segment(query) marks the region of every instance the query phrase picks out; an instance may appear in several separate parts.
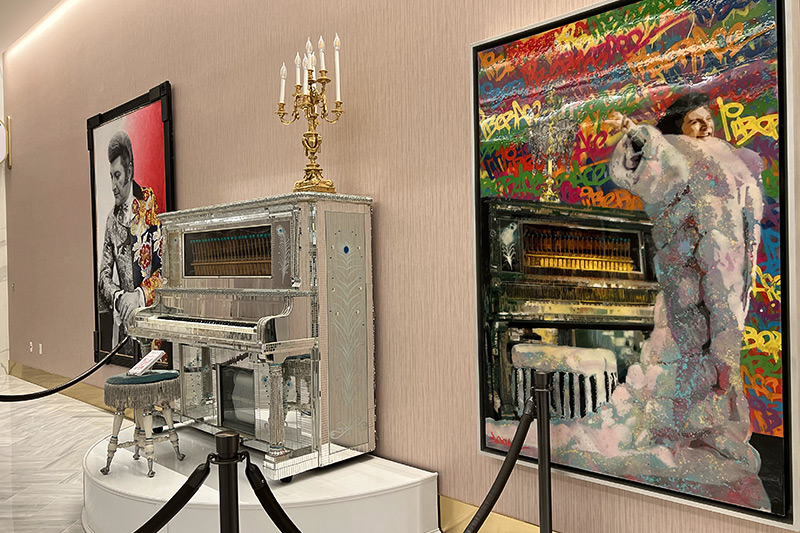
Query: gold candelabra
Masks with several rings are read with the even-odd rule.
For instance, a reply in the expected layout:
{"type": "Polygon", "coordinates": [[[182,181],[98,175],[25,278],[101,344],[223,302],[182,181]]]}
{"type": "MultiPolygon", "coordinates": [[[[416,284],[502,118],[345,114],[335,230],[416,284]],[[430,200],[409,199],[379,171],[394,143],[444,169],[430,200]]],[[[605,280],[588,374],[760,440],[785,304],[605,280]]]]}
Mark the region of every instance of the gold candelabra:
{"type": "Polygon", "coordinates": [[[578,128],[578,122],[575,118],[574,113],[564,99],[551,92],[545,99],[550,112],[543,113],[528,122],[532,122],[529,132],[529,147],[535,164],[546,162],[547,171],[542,173],[545,178],[539,200],[543,202],[554,203],[560,203],[560,182],[565,178],[557,179],[558,167],[568,177],[572,152],[578,128]],[[556,172],[553,171],[556,166],[556,172]]]}
{"type": "Polygon", "coordinates": [[[560,203],[559,193],[554,190],[555,180],[553,176],[552,166],[553,144],[553,121],[550,121],[548,125],[548,136],[547,161],[548,165],[547,172],[547,176],[544,183],[545,189],[540,196],[540,201],[551,203],[560,203]]]}
{"type": "Polygon", "coordinates": [[[320,150],[322,138],[317,129],[322,120],[331,124],[336,123],[343,112],[339,86],[339,50],[340,42],[337,34],[334,42],[336,69],[336,96],[335,107],[329,111],[327,103],[326,87],[332,80],[327,77],[328,72],[324,65],[324,43],[321,36],[319,41],[320,63],[319,75],[316,74],[316,55],[312,52],[310,38],[306,44],[306,54],[302,62],[304,74],[302,85],[300,81],[300,58],[298,53],[295,59],[297,75],[294,94],[292,96],[292,109],[287,120],[284,99],[286,68],[284,63],[281,70],[281,96],[276,113],[283,124],[291,124],[300,118],[302,112],[308,122],[308,130],[303,134],[302,141],[305,155],[309,160],[304,169],[304,178],[294,183],[293,192],[317,192],[336,193],[333,181],[324,178],[322,168],[317,162],[317,155],[320,150]]]}
{"type": "Polygon", "coordinates": [[[548,158],[548,171],[547,176],[544,182],[545,188],[540,197],[540,201],[550,203],[560,203],[560,195],[555,188],[556,182],[553,176],[552,169],[552,160],[548,158]]]}

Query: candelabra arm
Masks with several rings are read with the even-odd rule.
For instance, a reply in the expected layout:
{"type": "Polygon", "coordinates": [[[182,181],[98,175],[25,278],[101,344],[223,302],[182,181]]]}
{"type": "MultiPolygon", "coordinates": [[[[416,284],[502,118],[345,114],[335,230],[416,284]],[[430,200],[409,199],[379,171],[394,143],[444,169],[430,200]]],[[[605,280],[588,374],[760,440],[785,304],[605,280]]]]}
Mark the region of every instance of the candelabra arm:
{"type": "Polygon", "coordinates": [[[295,87],[295,92],[293,96],[293,107],[289,121],[285,119],[286,114],[285,105],[282,101],[278,103],[278,109],[274,112],[279,118],[282,123],[287,125],[295,122],[299,117],[299,108],[302,104],[301,86],[297,85],[295,87]],[[300,105],[297,104],[299,100],[300,105]]]}
{"type": "Polygon", "coordinates": [[[326,108],[323,117],[323,119],[327,122],[332,124],[338,122],[339,119],[343,112],[342,105],[342,101],[335,101],[335,108],[331,112],[337,116],[333,119],[329,119],[327,115],[327,110],[326,108]]]}
{"type": "Polygon", "coordinates": [[[279,104],[279,109],[275,113],[279,118],[282,124],[288,125],[293,123],[299,118],[299,114],[296,111],[291,114],[291,119],[287,120],[284,118],[287,113],[283,109],[283,104],[279,104]]]}

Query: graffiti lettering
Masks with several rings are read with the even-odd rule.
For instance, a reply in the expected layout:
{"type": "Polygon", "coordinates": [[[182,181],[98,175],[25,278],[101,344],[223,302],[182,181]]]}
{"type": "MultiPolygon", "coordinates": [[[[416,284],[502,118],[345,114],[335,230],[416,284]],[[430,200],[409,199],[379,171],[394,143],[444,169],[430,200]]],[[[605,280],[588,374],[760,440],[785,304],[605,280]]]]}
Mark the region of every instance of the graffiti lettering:
{"type": "Polygon", "coordinates": [[[697,19],[700,24],[706,24],[714,20],[722,20],[727,17],[730,12],[737,9],[746,9],[752,0],[701,0],[691,0],[692,8],[695,12],[697,19]]]}
{"type": "Polygon", "coordinates": [[[568,179],[571,184],[577,187],[581,187],[585,186],[592,187],[599,187],[610,180],[606,164],[602,163],[587,166],[581,169],[577,162],[573,157],[572,167],[568,179]]]}
{"type": "Polygon", "coordinates": [[[756,266],[753,273],[754,281],[751,290],[754,296],[765,295],[767,304],[772,301],[781,302],[781,275],[772,276],[770,273],[764,273],[760,267],[756,266]]]}
{"type": "Polygon", "coordinates": [[[762,228],[762,248],[764,252],[766,261],[757,265],[765,272],[780,272],[780,234],[773,228],[762,228]]]}
{"type": "Polygon", "coordinates": [[[718,27],[708,36],[700,26],[694,26],[689,37],[676,42],[658,56],[648,55],[648,50],[641,50],[629,63],[630,69],[643,79],[659,79],[665,81],[676,76],[681,77],[688,68],[693,75],[727,67],[742,56],[749,58],[755,51],[747,45],[775,28],[765,27],[759,31],[745,34],[743,23],[735,23],[730,28],[718,27]]]}
{"type": "Polygon", "coordinates": [[[752,308],[753,312],[747,317],[747,324],[757,330],[780,329],[781,325],[780,318],[780,304],[776,302],[770,302],[766,307],[756,302],[752,308]]]}
{"type": "Polygon", "coordinates": [[[656,26],[646,22],[630,29],[624,34],[605,34],[601,41],[597,38],[570,41],[572,45],[551,60],[543,53],[551,49],[554,38],[551,31],[541,37],[527,40],[506,51],[509,57],[518,55],[529,56],[537,49],[541,52],[532,57],[547,58],[542,61],[533,61],[519,65],[519,69],[529,86],[537,87],[540,80],[562,75],[567,79],[571,79],[578,72],[600,72],[621,61],[625,62],[636,56],[650,44],[656,41],[665,31],[685,20],[690,15],[684,14],[656,26]],[[577,65],[581,65],[581,69],[576,70],[577,65]]]}
{"type": "Polygon", "coordinates": [[[780,357],[776,358],[769,354],[763,354],[754,349],[748,350],[744,350],[742,356],[741,364],[747,367],[751,373],[767,376],[770,376],[782,379],[782,367],[780,357]]]}
{"type": "Polygon", "coordinates": [[[586,186],[578,187],[574,187],[566,180],[562,182],[560,193],[562,201],[573,203],[579,203],[585,206],[611,208],[629,210],[643,210],[643,205],[642,200],[625,189],[616,189],[606,193],[601,188],[597,188],[586,186]]]}
{"type": "Polygon", "coordinates": [[[772,330],[758,331],[751,327],[745,326],[743,336],[743,343],[744,349],[750,350],[755,349],[772,357],[775,362],[779,360],[782,348],[782,339],[781,332],[772,330]]]}
{"type": "MultiPolygon", "coordinates": [[[[651,110],[657,115],[662,114],[666,106],[665,101],[669,101],[670,90],[661,88],[647,88],[644,93],[639,91],[643,88],[634,83],[630,83],[617,90],[605,90],[601,99],[591,95],[580,105],[580,114],[585,116],[590,125],[588,128],[582,123],[581,130],[595,131],[600,129],[597,124],[602,125],[612,111],[617,111],[630,116],[636,121],[635,115],[643,109],[651,110]]],[[[616,138],[607,136],[606,143],[616,144],[616,138]]]]}
{"type": "Polygon", "coordinates": [[[776,377],[766,376],[756,373],[751,374],[747,367],[742,364],[741,371],[745,393],[748,394],[765,398],[769,401],[778,403],[782,401],[782,380],[776,377]]]}
{"type": "Polygon", "coordinates": [[[506,173],[506,167],[502,158],[495,152],[490,154],[490,156],[482,158],[481,163],[482,166],[481,173],[482,180],[485,173],[485,179],[490,180],[494,180],[506,173]]]}
{"type": "Polygon", "coordinates": [[[605,146],[608,136],[607,131],[601,131],[596,134],[589,132],[585,132],[582,127],[577,133],[576,144],[573,154],[573,158],[581,164],[585,164],[590,157],[594,161],[601,158],[607,154],[608,150],[605,146]]]}
{"type": "Polygon", "coordinates": [[[735,56],[747,43],[763,32],[755,33],[748,36],[750,38],[744,38],[744,28],[743,23],[739,22],[734,24],[729,28],[721,27],[717,27],[712,33],[709,38],[701,26],[694,26],[692,30],[692,35],[694,39],[693,45],[704,43],[707,50],[713,54],[719,61],[723,60],[726,54],[731,58],[735,56]]]}
{"type": "Polygon", "coordinates": [[[522,121],[526,126],[530,126],[533,119],[538,117],[541,110],[541,102],[537,100],[530,104],[525,104],[521,105],[515,99],[512,103],[512,109],[505,113],[483,117],[480,124],[482,133],[484,140],[489,140],[497,133],[503,131],[510,132],[519,128],[522,121]]]}
{"type": "Polygon", "coordinates": [[[779,227],[780,221],[780,208],[778,204],[767,204],[764,208],[764,212],[762,221],[762,225],[768,225],[770,224],[774,227],[779,227]]]}
{"type": "MultiPolygon", "coordinates": [[[[507,196],[514,197],[525,197],[534,193],[543,180],[539,179],[535,180],[532,172],[524,170],[521,163],[515,173],[505,177],[507,196]]],[[[537,175],[537,178],[541,178],[541,175],[537,175]]]]}
{"type": "Polygon", "coordinates": [[[483,69],[488,79],[497,81],[501,81],[505,76],[513,71],[514,67],[511,61],[507,61],[504,55],[498,55],[491,51],[479,53],[480,68],[483,69]]]}
{"type": "Polygon", "coordinates": [[[501,86],[502,87],[496,87],[490,82],[483,83],[480,88],[481,96],[481,105],[486,105],[493,107],[497,105],[501,102],[511,97],[519,97],[525,93],[525,82],[521,79],[517,79],[501,86]]]}
{"type": "Polygon", "coordinates": [[[518,176],[520,172],[524,170],[529,171],[533,171],[532,157],[528,150],[512,143],[511,145],[501,148],[499,152],[502,159],[511,174],[518,176]]]}
{"type": "Polygon", "coordinates": [[[733,136],[737,145],[741,145],[757,134],[761,134],[774,139],[778,139],[778,114],[774,113],[758,118],[754,116],[741,116],[744,110],[744,106],[740,103],[734,102],[726,104],[723,99],[718,97],[717,100],[726,140],[731,141],[733,136]]]}

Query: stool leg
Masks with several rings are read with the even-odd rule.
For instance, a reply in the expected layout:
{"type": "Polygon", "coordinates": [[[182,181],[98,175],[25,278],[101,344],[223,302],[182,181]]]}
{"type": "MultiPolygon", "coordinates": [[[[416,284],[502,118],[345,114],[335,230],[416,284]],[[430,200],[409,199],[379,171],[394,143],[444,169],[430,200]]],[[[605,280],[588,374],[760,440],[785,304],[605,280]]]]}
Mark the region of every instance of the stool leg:
{"type": "Polygon", "coordinates": [[[124,410],[117,409],[114,416],[112,433],[108,447],[107,463],[105,467],[100,470],[103,475],[107,475],[109,472],[110,466],[117,448],[118,442],[118,436],[124,416],[124,410]]]}
{"type": "Polygon", "coordinates": [[[144,450],[148,465],[148,470],[147,477],[152,477],[156,474],[153,469],[154,445],[153,440],[153,428],[152,411],[153,407],[152,406],[142,411],[143,417],[143,422],[145,437],[145,443],[144,450]]]}
{"type": "Polygon", "coordinates": [[[168,406],[162,406],[162,413],[168,426],[169,440],[173,446],[178,460],[182,461],[186,456],[180,452],[179,447],[178,435],[174,427],[172,409],[168,406]]]}
{"type": "Polygon", "coordinates": [[[137,408],[134,408],[134,420],[135,424],[134,435],[134,452],[133,459],[137,461],[140,457],[139,451],[143,447],[142,436],[142,418],[141,409],[137,408]]]}

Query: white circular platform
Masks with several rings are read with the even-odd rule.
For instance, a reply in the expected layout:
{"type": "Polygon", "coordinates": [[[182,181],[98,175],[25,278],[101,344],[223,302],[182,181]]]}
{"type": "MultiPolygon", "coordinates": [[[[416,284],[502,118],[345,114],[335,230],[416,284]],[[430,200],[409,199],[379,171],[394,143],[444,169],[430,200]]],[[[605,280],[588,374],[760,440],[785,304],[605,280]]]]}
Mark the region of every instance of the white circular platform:
{"type": "MultiPolygon", "coordinates": [[[[367,455],[340,463],[298,475],[288,484],[270,481],[269,486],[289,516],[303,533],[378,531],[385,533],[438,532],[437,474],[367,455]]],[[[108,475],[101,475],[100,470],[106,463],[108,438],[95,443],[84,456],[84,494],[83,525],[88,533],[118,533],[133,532],[155,514],[182,485],[186,479],[214,448],[214,437],[190,427],[179,428],[180,447],[186,458],[179,463],[168,441],[155,445],[155,478],[146,478],[147,464],[144,458],[134,461],[132,449],[118,449],[108,475]]],[[[204,484],[185,507],[160,531],[171,533],[219,532],[217,466],[213,466],[204,484]]],[[[240,532],[279,532],[260,505],[244,475],[243,462],[239,467],[240,532]]],[[[262,467],[263,453],[249,449],[252,462],[262,467]]],[[[132,439],[132,426],[120,432],[120,442],[132,439]]]]}

